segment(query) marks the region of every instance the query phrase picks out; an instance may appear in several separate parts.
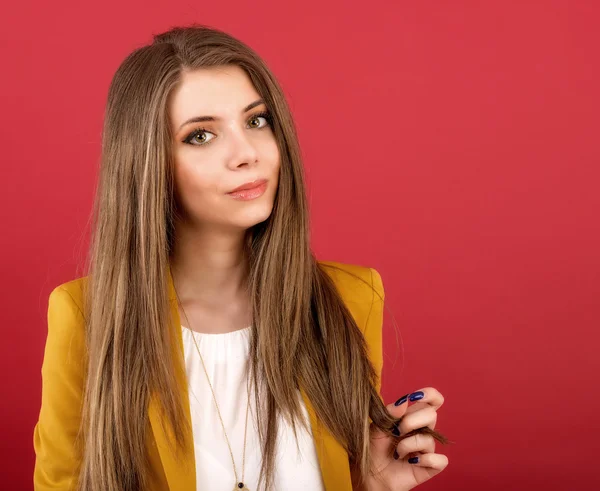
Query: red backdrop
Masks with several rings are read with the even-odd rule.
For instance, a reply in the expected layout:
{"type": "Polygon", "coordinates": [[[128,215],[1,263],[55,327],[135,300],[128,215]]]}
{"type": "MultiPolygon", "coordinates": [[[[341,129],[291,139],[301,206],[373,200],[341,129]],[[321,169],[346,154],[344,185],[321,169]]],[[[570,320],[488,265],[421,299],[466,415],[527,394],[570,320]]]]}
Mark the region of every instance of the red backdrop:
{"type": "Polygon", "coordinates": [[[0,369],[2,395],[0,452],[3,489],[31,489],[34,458],[32,436],[39,409],[48,294],[57,285],[74,277],[87,245],[87,224],[96,178],[104,104],[110,79],[124,56],[159,32],[179,23],[200,22],[226,30],[256,48],[282,82],[296,117],[308,175],[314,247],[320,258],[372,266],[381,272],[386,289],[384,395],[387,403],[410,391],[433,385],[447,398],[439,413],[438,428],[457,443],[438,449],[449,457],[449,468],[422,488],[432,490],[548,490],[589,489],[600,484],[595,467],[598,430],[598,343],[600,283],[599,183],[598,2],[592,1],[374,1],[232,2],[159,2],[155,1],[47,2],[27,0],[4,5],[0,14],[2,138],[0,194],[2,213],[2,289],[0,369]],[[395,321],[402,337],[396,346],[395,321]]]}

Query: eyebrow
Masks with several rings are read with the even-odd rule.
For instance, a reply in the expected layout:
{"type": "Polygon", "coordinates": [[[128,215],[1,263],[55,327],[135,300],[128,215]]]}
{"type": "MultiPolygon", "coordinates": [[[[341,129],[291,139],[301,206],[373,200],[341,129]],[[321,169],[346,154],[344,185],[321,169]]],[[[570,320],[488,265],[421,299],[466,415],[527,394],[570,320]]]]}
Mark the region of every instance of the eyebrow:
{"type": "MultiPolygon", "coordinates": [[[[189,124],[207,121],[216,121],[221,119],[215,116],[198,116],[187,120],[181,125],[177,131],[181,130],[185,126],[189,124]]],[[[242,115],[255,107],[259,105],[264,104],[264,99],[259,99],[246,106],[242,111],[242,115]]]]}

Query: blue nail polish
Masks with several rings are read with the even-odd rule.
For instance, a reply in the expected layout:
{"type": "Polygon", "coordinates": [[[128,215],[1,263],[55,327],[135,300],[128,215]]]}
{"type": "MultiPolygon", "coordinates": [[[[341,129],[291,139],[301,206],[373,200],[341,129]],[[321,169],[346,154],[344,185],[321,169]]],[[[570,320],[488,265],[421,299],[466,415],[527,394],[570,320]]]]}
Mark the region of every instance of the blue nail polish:
{"type": "Polygon", "coordinates": [[[391,431],[393,435],[398,436],[401,434],[398,426],[396,425],[395,424],[391,431]]]}
{"type": "Polygon", "coordinates": [[[408,462],[412,464],[415,464],[419,462],[419,457],[412,457],[408,459],[408,462]]]}
{"type": "Polygon", "coordinates": [[[409,399],[411,402],[419,400],[423,398],[424,396],[424,392],[420,391],[418,391],[411,394],[409,399]]]}
{"type": "Polygon", "coordinates": [[[406,402],[408,398],[409,394],[407,394],[403,396],[394,403],[395,406],[398,406],[406,402]]]}

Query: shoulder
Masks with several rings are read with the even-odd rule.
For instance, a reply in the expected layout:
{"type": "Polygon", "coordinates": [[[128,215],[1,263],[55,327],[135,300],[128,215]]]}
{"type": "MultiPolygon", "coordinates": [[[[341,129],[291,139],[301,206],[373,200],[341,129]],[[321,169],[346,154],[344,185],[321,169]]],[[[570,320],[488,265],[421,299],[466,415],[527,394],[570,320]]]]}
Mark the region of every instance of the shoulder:
{"type": "Polygon", "coordinates": [[[385,293],[381,276],[377,270],[371,267],[330,261],[318,261],[319,266],[325,271],[332,280],[342,300],[350,312],[362,332],[367,336],[367,340],[376,344],[379,343],[380,333],[382,326],[382,317],[384,298],[385,293]]]}
{"type": "Polygon", "coordinates": [[[61,284],[55,287],[51,292],[48,299],[47,314],[47,335],[44,362],[45,367],[53,367],[54,363],[59,364],[66,363],[80,365],[85,353],[85,328],[84,301],[84,290],[87,277],[81,277],[61,284]]]}
{"type": "Polygon", "coordinates": [[[382,279],[380,273],[375,269],[371,267],[359,265],[342,263],[333,261],[318,261],[319,266],[330,276],[341,295],[346,301],[363,303],[367,300],[370,304],[375,297],[381,301],[384,297],[384,291],[382,279]]]}
{"type": "Polygon", "coordinates": [[[84,299],[84,292],[88,277],[84,276],[60,284],[53,289],[49,297],[49,305],[60,306],[64,308],[70,308],[78,310],[81,315],[83,315],[84,299]]]}
{"type": "Polygon", "coordinates": [[[83,277],[56,286],[49,295],[47,314],[47,336],[44,361],[44,369],[53,371],[60,365],[66,365],[73,367],[83,368],[82,362],[85,352],[85,318],[83,308],[83,292],[85,281],[83,277]]]}

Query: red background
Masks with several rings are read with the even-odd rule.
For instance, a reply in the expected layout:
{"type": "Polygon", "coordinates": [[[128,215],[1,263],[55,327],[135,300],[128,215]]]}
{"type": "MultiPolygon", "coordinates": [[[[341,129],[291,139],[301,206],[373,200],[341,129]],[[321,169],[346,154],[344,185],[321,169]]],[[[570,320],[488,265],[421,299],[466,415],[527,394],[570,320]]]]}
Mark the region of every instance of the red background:
{"type": "Polygon", "coordinates": [[[221,28],[248,43],[263,56],[283,85],[297,121],[308,176],[314,248],[320,258],[377,267],[386,287],[384,394],[386,402],[423,387],[434,386],[446,397],[436,426],[457,443],[437,449],[451,461],[444,473],[419,488],[432,490],[547,490],[590,489],[600,484],[596,466],[598,443],[598,329],[600,325],[599,138],[599,9],[597,1],[447,1],[159,2],[155,1],[45,2],[27,0],[4,5],[0,14],[1,60],[1,242],[0,377],[3,397],[0,422],[2,489],[31,489],[34,458],[32,433],[39,409],[48,294],[55,286],[75,277],[89,239],[87,227],[98,165],[102,119],[107,89],[116,68],[131,50],[150,41],[150,36],[178,24],[197,22],[221,28]],[[397,347],[394,321],[401,335],[397,347]]]}

